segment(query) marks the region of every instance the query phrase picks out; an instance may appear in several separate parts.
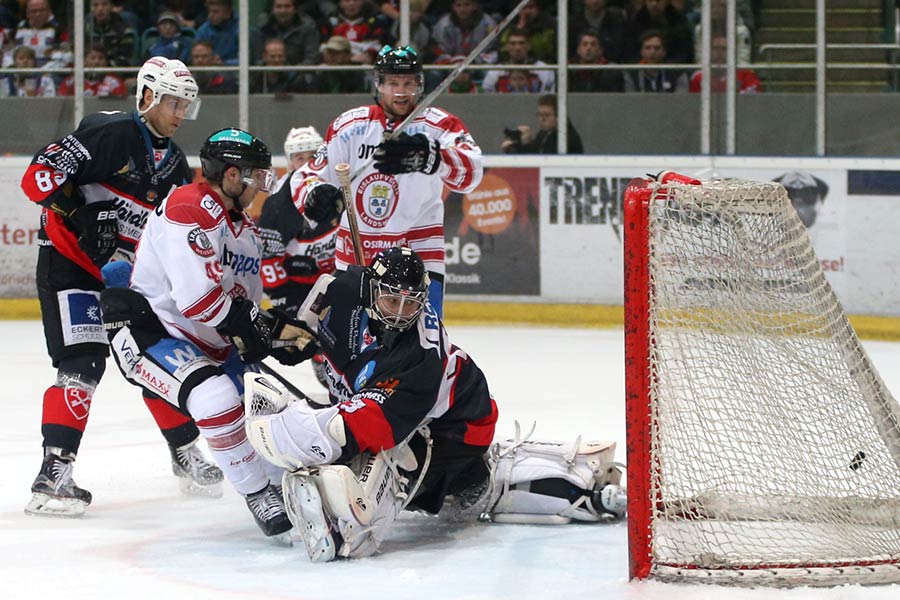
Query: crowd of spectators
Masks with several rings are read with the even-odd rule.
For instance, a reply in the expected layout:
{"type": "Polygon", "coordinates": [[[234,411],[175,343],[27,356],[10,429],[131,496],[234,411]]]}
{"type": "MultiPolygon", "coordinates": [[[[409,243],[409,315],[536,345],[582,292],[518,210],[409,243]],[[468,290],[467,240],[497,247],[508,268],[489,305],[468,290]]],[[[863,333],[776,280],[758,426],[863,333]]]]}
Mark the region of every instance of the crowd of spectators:
{"type": "MultiPolygon", "coordinates": [[[[85,68],[136,67],[150,56],[160,55],[203,67],[239,64],[238,23],[235,0],[89,0],[85,21],[85,68]]],[[[273,67],[371,65],[383,44],[396,43],[399,33],[399,0],[268,0],[264,13],[254,16],[250,29],[250,64],[273,67]]],[[[693,64],[699,53],[701,0],[569,0],[568,65],[693,64]]],[[[552,93],[556,91],[557,31],[556,0],[530,0],[501,35],[474,60],[477,65],[509,65],[514,68],[476,69],[461,74],[450,87],[450,93],[552,93]]],[[[460,62],[519,1],[515,0],[410,0],[410,42],[425,63],[450,65],[460,62]]],[[[70,68],[74,61],[72,49],[72,3],[61,0],[0,0],[0,39],[3,68],[70,68]]],[[[570,69],[568,76],[569,92],[683,92],[699,90],[699,72],[664,69],[570,69]]],[[[317,72],[289,70],[251,72],[250,93],[352,93],[372,91],[372,79],[368,71],[323,69],[317,72]]],[[[65,74],[9,74],[0,77],[0,96],[46,96],[74,94],[72,76],[65,74]]],[[[95,96],[125,96],[135,73],[87,72],[84,93],[95,96]]],[[[736,60],[749,63],[754,19],[749,0],[738,0],[736,60]]],[[[196,71],[203,94],[228,94],[237,92],[236,71],[196,71]]],[[[707,0],[712,4],[713,63],[724,62],[725,0],[707,0]]],[[[754,72],[740,68],[738,90],[746,94],[762,88],[754,72]]],[[[447,72],[442,70],[427,70],[426,88],[432,89],[447,72]]],[[[715,74],[714,91],[725,87],[720,68],[715,74]]]]}

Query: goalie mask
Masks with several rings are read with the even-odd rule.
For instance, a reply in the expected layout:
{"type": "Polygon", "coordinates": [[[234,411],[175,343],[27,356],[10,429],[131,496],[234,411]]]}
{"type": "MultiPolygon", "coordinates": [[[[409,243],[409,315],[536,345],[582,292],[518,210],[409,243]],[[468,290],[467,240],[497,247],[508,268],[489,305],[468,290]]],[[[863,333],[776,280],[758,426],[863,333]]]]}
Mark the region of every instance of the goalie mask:
{"type": "Polygon", "coordinates": [[[371,310],[375,317],[386,329],[396,331],[405,331],[411,328],[424,309],[430,281],[421,258],[407,247],[395,247],[378,253],[369,268],[371,275],[371,310]]]}
{"type": "Polygon", "coordinates": [[[142,66],[138,73],[136,91],[136,107],[138,114],[143,115],[157,105],[170,105],[173,113],[187,120],[195,120],[198,116],[201,102],[198,96],[199,89],[195,79],[186,65],[179,60],[174,60],[159,56],[155,56],[148,59],[142,66]],[[151,103],[145,108],[141,110],[141,104],[144,94],[144,90],[149,88],[153,94],[151,103]]]}
{"type": "Polygon", "coordinates": [[[414,75],[417,84],[412,102],[414,104],[421,98],[424,91],[424,80],[423,69],[416,52],[411,46],[394,46],[386,45],[380,51],[374,65],[375,74],[376,102],[382,104],[382,98],[390,93],[385,89],[386,77],[390,75],[414,75]]]}
{"type": "Polygon", "coordinates": [[[215,183],[221,183],[225,170],[229,167],[234,166],[240,169],[245,187],[254,186],[261,191],[272,192],[275,185],[275,174],[271,167],[271,154],[263,142],[249,133],[239,129],[223,129],[212,134],[206,141],[200,151],[200,157],[203,175],[206,180],[215,183]]]}

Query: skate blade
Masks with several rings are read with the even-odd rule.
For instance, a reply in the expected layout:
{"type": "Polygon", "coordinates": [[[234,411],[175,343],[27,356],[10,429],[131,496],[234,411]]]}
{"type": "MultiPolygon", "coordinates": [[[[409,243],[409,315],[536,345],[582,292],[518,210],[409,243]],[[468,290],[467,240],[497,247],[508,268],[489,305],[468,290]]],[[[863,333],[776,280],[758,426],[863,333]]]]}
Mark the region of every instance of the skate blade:
{"type": "Polygon", "coordinates": [[[274,535],[267,538],[272,540],[276,545],[286,547],[293,547],[293,541],[290,534],[290,531],[279,534],[274,535]]]}
{"type": "Polygon", "coordinates": [[[83,501],[73,498],[60,498],[41,493],[33,493],[32,499],[25,507],[24,512],[29,515],[36,516],[44,516],[68,518],[78,518],[84,515],[87,504],[83,501]]]}
{"type": "Polygon", "coordinates": [[[221,482],[205,485],[201,485],[189,478],[184,478],[178,477],[179,489],[183,495],[195,497],[200,497],[221,498],[223,495],[223,486],[221,482]]]}
{"type": "Polygon", "coordinates": [[[289,517],[303,540],[309,557],[312,562],[327,562],[335,559],[336,549],[330,525],[324,512],[320,495],[316,486],[303,476],[296,476],[290,473],[285,473],[283,480],[283,487],[285,506],[289,517]]]}

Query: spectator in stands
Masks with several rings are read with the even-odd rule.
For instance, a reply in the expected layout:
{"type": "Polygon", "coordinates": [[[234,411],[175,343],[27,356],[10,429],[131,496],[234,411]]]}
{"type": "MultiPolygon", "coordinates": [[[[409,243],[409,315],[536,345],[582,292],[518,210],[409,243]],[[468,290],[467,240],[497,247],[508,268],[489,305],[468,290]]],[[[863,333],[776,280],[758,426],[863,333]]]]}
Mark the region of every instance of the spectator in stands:
{"type": "MultiPolygon", "coordinates": [[[[496,24],[495,20],[484,12],[479,0],[454,0],[451,11],[439,19],[435,25],[432,33],[438,62],[451,62],[454,57],[460,56],[464,57],[468,55],[475,46],[484,39],[496,24]]],[[[492,44],[475,61],[485,63],[497,63],[497,53],[492,44]]]]}
{"type": "MultiPolygon", "coordinates": [[[[86,70],[84,81],[84,95],[91,97],[128,96],[128,90],[122,78],[112,73],[99,73],[86,70]]],[[[101,46],[86,49],[85,58],[85,69],[109,67],[107,54],[101,46]]],[[[68,75],[58,89],[58,96],[72,96],[74,92],[74,75],[68,75]]]]}
{"type": "MultiPolygon", "coordinates": [[[[557,96],[553,94],[547,94],[538,97],[538,132],[532,139],[531,128],[526,125],[520,125],[514,129],[505,130],[506,138],[501,144],[501,150],[505,153],[557,154],[558,134],[557,96]]],[[[567,121],[567,154],[580,154],[584,152],[582,142],[572,123],[567,121]]]]}
{"type": "Polygon", "coordinates": [[[26,0],[25,9],[26,18],[18,23],[14,36],[13,50],[4,56],[3,66],[11,66],[14,62],[14,50],[21,46],[29,46],[34,50],[38,68],[44,66],[49,61],[51,51],[61,43],[69,39],[69,33],[65,31],[51,10],[48,0],[26,0]]]}
{"type": "Polygon", "coordinates": [[[591,29],[600,36],[601,44],[605,56],[608,60],[621,63],[626,61],[630,55],[629,21],[628,17],[623,9],[617,6],[608,6],[607,0],[584,0],[584,6],[583,10],[572,15],[569,20],[569,55],[575,54],[582,33],[591,29]]]}
{"type": "MultiPolygon", "coordinates": [[[[727,55],[727,39],[725,35],[713,35],[711,42],[711,62],[713,66],[711,70],[711,92],[716,93],[724,93],[727,88],[727,72],[725,66],[727,55]]],[[[752,94],[762,91],[761,83],[756,73],[751,69],[740,68],[736,70],[736,89],[739,94],[752,94]]],[[[697,69],[690,78],[689,86],[690,92],[697,93],[701,92],[702,76],[702,70],[697,69]]]]}
{"type": "MultiPolygon", "coordinates": [[[[624,86],[625,92],[647,92],[656,93],[687,92],[689,88],[687,74],[677,70],[651,70],[643,69],[627,72],[624,78],[624,86]]],[[[663,64],[667,55],[665,41],[662,33],[657,30],[646,30],[641,37],[640,56],[640,63],[644,65],[656,65],[663,64]]]]}
{"type": "MultiPolygon", "coordinates": [[[[662,33],[665,43],[669,62],[676,63],[694,63],[694,49],[692,32],[684,14],[670,4],[670,0],[644,0],[644,6],[634,15],[631,28],[631,40],[641,40],[644,33],[649,30],[657,30],[662,33]]],[[[640,44],[634,49],[640,51],[640,44]]]]}
{"type": "MultiPolygon", "coordinates": [[[[369,87],[367,80],[367,74],[361,71],[342,71],[330,70],[317,73],[311,85],[313,91],[319,93],[362,93],[368,91],[369,87]]],[[[322,48],[323,65],[331,66],[352,65],[352,48],[349,40],[342,36],[332,36],[322,48]]]]}
{"type": "MultiPolygon", "coordinates": [[[[17,74],[15,75],[7,75],[0,84],[0,97],[51,97],[56,95],[54,80],[47,74],[17,74]]],[[[31,46],[20,46],[13,51],[13,67],[19,69],[29,69],[38,67],[35,49],[31,46]]]]}
{"type": "MultiPolygon", "coordinates": [[[[425,64],[433,63],[435,59],[434,45],[431,28],[425,18],[425,12],[429,4],[429,0],[410,0],[410,44],[416,51],[421,61],[425,64]]],[[[400,39],[400,22],[395,20],[390,31],[390,39],[400,39]]]]}
{"type": "Polygon", "coordinates": [[[801,221],[807,229],[811,229],[815,223],[829,191],[829,187],[826,182],[808,172],[800,171],[792,171],[775,178],[773,181],[780,183],[784,186],[801,221]]]}
{"type": "Polygon", "coordinates": [[[192,36],[184,35],[180,26],[180,17],[176,12],[166,11],[158,16],[156,29],[158,37],[145,50],[142,59],[145,60],[153,56],[162,56],[166,58],[180,60],[186,64],[190,63],[190,52],[193,41],[192,36]]]}
{"type": "Polygon", "coordinates": [[[508,37],[512,31],[519,31],[524,32],[527,38],[531,53],[537,60],[555,63],[557,55],[556,33],[557,29],[556,18],[540,5],[542,0],[530,0],[518,13],[513,30],[509,29],[501,34],[501,46],[505,46],[508,37]]]}
{"type": "Polygon", "coordinates": [[[110,66],[130,66],[136,62],[137,42],[137,33],[118,13],[114,12],[111,0],[90,0],[90,12],[85,21],[85,43],[88,48],[99,47],[106,51],[110,66]]]}
{"type": "MultiPolygon", "coordinates": [[[[544,62],[537,60],[531,56],[529,38],[525,30],[515,28],[508,33],[501,57],[501,62],[519,65],[525,65],[546,66],[544,62]]],[[[530,81],[528,87],[534,91],[545,93],[555,91],[555,73],[551,70],[536,70],[534,71],[525,71],[530,81]]],[[[481,86],[485,92],[498,92],[509,91],[500,88],[504,87],[508,88],[510,72],[502,70],[490,70],[485,75],[481,86]]]]}
{"type": "MultiPolygon", "coordinates": [[[[252,73],[250,81],[250,93],[287,94],[303,91],[306,87],[300,74],[296,72],[284,71],[268,71],[266,72],[252,73]]],[[[286,66],[286,45],[280,38],[270,38],[265,44],[260,63],[265,66],[286,66]]]]}
{"type": "MultiPolygon", "coordinates": [[[[238,92],[238,86],[233,72],[220,72],[191,70],[198,85],[201,94],[233,94],[238,92]]],[[[221,66],[223,62],[220,56],[215,52],[213,43],[209,40],[200,40],[195,42],[191,50],[191,65],[201,67],[221,66]]]]}
{"type": "MultiPolygon", "coordinates": [[[[569,92],[622,92],[624,88],[623,71],[601,70],[570,70],[568,74],[569,92]]],[[[570,60],[570,64],[585,65],[603,65],[610,64],[605,55],[600,34],[595,31],[587,30],[580,35],[577,46],[575,56],[570,60]]]]}
{"type": "Polygon", "coordinates": [[[179,16],[181,26],[195,29],[206,20],[206,11],[204,0],[156,0],[154,4],[157,12],[173,12],[179,16]]]}
{"type": "Polygon", "coordinates": [[[351,61],[357,64],[373,64],[378,52],[382,46],[392,41],[389,37],[390,23],[371,2],[364,0],[339,0],[338,9],[320,22],[320,31],[321,39],[326,40],[330,39],[334,36],[340,36],[345,38],[350,42],[352,50],[351,61]]]}
{"type": "Polygon", "coordinates": [[[297,6],[297,0],[273,0],[271,12],[266,15],[266,19],[260,30],[267,39],[276,38],[281,39],[284,43],[286,51],[286,64],[316,64],[319,54],[320,36],[316,23],[297,6]]]}
{"type": "MultiPolygon", "coordinates": [[[[208,40],[212,42],[215,52],[225,65],[238,65],[238,33],[239,29],[238,18],[234,14],[231,0],[206,0],[207,21],[198,27],[196,31],[195,40],[208,40]]],[[[251,57],[259,56],[262,52],[259,31],[251,27],[250,34],[250,53],[251,57]]]]}
{"type": "MultiPolygon", "coordinates": [[[[744,21],[739,11],[735,25],[736,35],[737,57],[738,63],[747,63],[751,62],[752,39],[750,30],[744,21]]],[[[710,10],[711,14],[711,29],[712,35],[725,35],[727,30],[727,14],[725,0],[711,0],[710,10]]],[[[695,59],[700,62],[702,54],[702,30],[701,25],[698,21],[694,29],[695,59]]]]}
{"type": "MultiPolygon", "coordinates": [[[[450,84],[447,89],[448,93],[460,94],[467,93],[477,93],[480,91],[478,85],[475,81],[471,71],[463,70],[457,76],[450,84]]],[[[455,64],[463,61],[463,57],[459,57],[453,60],[455,64]]]]}
{"type": "Polygon", "coordinates": [[[495,92],[500,93],[541,93],[541,83],[534,73],[525,69],[513,69],[509,71],[496,82],[495,92]]]}

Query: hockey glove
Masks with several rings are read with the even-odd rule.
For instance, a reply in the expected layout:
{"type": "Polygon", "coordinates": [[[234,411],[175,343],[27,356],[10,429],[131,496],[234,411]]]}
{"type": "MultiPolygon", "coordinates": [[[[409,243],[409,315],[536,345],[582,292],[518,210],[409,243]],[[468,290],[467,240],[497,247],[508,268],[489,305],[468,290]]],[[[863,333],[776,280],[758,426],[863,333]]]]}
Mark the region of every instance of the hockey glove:
{"type": "Polygon", "coordinates": [[[288,276],[297,277],[308,277],[317,275],[319,271],[318,265],[314,259],[310,257],[301,255],[294,255],[292,256],[287,256],[284,260],[283,266],[288,276]]]}
{"type": "Polygon", "coordinates": [[[305,323],[292,317],[285,311],[279,308],[273,308],[265,315],[269,320],[269,325],[272,332],[272,347],[270,354],[282,364],[292,366],[309,359],[318,351],[315,334],[305,323]]]}
{"type": "Polygon", "coordinates": [[[330,222],[338,218],[344,209],[344,205],[343,194],[340,189],[330,184],[322,183],[311,189],[306,199],[304,207],[304,214],[309,220],[317,223],[330,222]]]}
{"type": "Polygon", "coordinates": [[[242,360],[246,363],[254,363],[260,361],[268,355],[272,336],[272,332],[270,328],[270,320],[262,310],[253,302],[245,298],[238,297],[232,299],[232,305],[224,321],[217,326],[216,330],[222,335],[231,337],[240,352],[242,360]]]}
{"type": "Polygon", "coordinates": [[[416,172],[420,172],[430,175],[437,171],[441,163],[440,145],[438,141],[429,139],[426,135],[421,133],[411,136],[402,131],[397,137],[382,142],[376,149],[374,155],[375,167],[380,173],[393,175],[416,172]]]}
{"type": "Polygon", "coordinates": [[[89,203],[79,208],[73,213],[71,220],[79,235],[78,240],[78,245],[98,267],[102,267],[112,256],[117,248],[118,236],[118,227],[117,214],[113,200],[89,203]]]}

